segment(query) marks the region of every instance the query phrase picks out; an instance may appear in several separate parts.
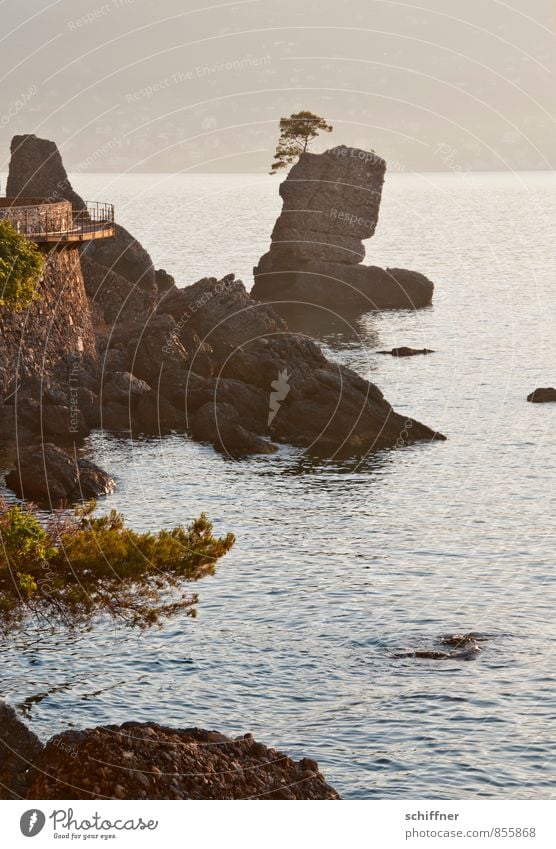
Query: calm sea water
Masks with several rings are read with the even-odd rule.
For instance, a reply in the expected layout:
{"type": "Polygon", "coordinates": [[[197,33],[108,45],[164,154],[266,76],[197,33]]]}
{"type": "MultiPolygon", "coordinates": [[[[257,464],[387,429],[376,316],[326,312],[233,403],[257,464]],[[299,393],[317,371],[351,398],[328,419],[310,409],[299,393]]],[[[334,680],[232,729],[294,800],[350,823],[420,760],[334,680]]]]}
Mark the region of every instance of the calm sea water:
{"type": "MultiPolygon", "coordinates": [[[[102,505],[121,509],[133,527],[153,529],[187,521],[204,509],[220,532],[234,530],[238,543],[213,577],[200,583],[199,619],[174,618],[162,631],[139,635],[103,625],[81,636],[25,637],[2,650],[2,694],[22,708],[42,738],[67,726],[82,727],[134,718],[184,726],[198,725],[232,734],[247,732],[296,756],[315,756],[329,781],[347,798],[543,798],[555,796],[554,663],[556,405],[527,405],[525,397],[535,386],[554,385],[556,176],[524,173],[511,175],[393,175],[387,179],[378,233],[368,246],[367,261],[421,269],[437,283],[433,307],[416,313],[391,312],[349,320],[317,311],[291,321],[318,338],[330,354],[376,382],[394,405],[448,434],[449,441],[381,453],[364,464],[315,464],[286,446],[275,456],[232,462],[182,436],[131,442],[97,432],[89,441],[92,456],[118,478],[119,490],[102,505]],[[429,646],[441,632],[472,629],[496,634],[475,663],[398,661],[390,656],[398,647],[429,646]],[[434,348],[435,355],[403,361],[377,355],[376,350],[402,344],[434,348]]],[[[259,175],[80,175],[73,182],[86,198],[115,201],[119,217],[181,285],[233,271],[251,286],[251,266],[266,249],[279,205],[276,181],[259,175]]]]}

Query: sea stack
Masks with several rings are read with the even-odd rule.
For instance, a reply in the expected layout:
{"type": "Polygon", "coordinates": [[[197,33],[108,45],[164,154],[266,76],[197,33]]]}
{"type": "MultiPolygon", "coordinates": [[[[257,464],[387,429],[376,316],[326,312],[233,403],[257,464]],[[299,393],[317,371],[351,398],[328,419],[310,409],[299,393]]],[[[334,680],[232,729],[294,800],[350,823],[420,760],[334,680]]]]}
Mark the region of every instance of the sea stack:
{"type": "Polygon", "coordinates": [[[321,154],[303,153],[279,189],[283,202],[283,208],[273,230],[270,250],[263,256],[254,270],[255,284],[251,294],[253,298],[276,303],[302,303],[366,311],[374,309],[398,308],[413,309],[431,304],[434,285],[424,274],[403,269],[362,265],[365,254],[364,240],[371,238],[377,226],[386,166],[386,162],[374,152],[339,145],[321,154]]]}

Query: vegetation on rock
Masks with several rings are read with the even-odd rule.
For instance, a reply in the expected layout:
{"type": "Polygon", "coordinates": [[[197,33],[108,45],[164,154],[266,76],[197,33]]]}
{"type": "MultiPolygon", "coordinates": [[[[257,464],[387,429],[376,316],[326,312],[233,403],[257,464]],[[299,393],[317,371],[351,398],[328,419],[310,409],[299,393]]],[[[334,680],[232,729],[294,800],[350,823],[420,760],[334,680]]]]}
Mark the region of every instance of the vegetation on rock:
{"type": "Polygon", "coordinates": [[[93,517],[94,501],[76,510],[73,514],[55,513],[43,527],[33,505],[9,505],[0,499],[0,630],[5,630],[32,614],[50,623],[56,621],[71,627],[89,622],[95,614],[106,613],[131,625],[147,627],[181,610],[193,616],[198,597],[183,590],[183,584],[214,573],[216,561],[230,550],[234,542],[233,533],[221,538],[213,537],[211,524],[203,513],[187,527],[181,526],[155,533],[138,533],[126,527],[123,516],[115,510],[105,516],[93,517]]]}
{"type": "Polygon", "coordinates": [[[280,130],[280,136],[270,173],[273,174],[295,162],[302,153],[306,152],[311,141],[318,136],[319,131],[330,132],[334,129],[321,117],[309,111],[300,111],[280,120],[279,124],[280,130]]]}
{"type": "Polygon", "coordinates": [[[44,258],[37,246],[22,235],[18,233],[11,223],[5,220],[0,220],[0,306],[6,306],[14,311],[20,311],[26,308],[39,297],[37,284],[44,271],[44,258]]]}

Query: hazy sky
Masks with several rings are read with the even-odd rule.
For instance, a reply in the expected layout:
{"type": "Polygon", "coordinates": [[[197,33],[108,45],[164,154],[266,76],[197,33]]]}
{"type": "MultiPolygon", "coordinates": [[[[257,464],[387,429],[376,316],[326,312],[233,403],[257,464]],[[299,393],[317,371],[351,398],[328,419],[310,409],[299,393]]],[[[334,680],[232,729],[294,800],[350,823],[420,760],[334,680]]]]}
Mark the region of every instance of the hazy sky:
{"type": "Polygon", "coordinates": [[[198,0],[6,0],[0,4],[2,23],[0,125],[2,151],[0,166],[5,168],[11,136],[30,131],[57,141],[69,170],[218,171],[267,171],[273,156],[279,118],[303,107],[319,113],[335,125],[334,134],[323,136],[322,147],[340,143],[375,149],[388,160],[391,169],[408,170],[525,169],[552,168],[556,165],[555,0],[391,0],[239,0],[235,3],[198,0]]]}

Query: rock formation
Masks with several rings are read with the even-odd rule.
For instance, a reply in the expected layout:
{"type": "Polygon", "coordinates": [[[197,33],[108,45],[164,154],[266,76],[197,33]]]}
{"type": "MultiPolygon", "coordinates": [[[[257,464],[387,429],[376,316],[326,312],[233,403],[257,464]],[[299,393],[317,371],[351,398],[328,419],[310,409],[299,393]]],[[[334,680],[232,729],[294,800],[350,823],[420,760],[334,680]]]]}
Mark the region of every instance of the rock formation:
{"type": "MultiPolygon", "coordinates": [[[[60,198],[70,200],[75,210],[84,209],[87,205],[72,187],[55,142],[30,135],[14,136],[11,146],[11,155],[6,192],[7,196],[22,197],[60,198]]],[[[113,238],[91,241],[83,249],[88,258],[105,269],[115,272],[134,286],[155,297],[156,291],[156,275],[152,260],[143,246],[122,225],[116,224],[116,232],[113,238]]],[[[85,273],[95,273],[89,262],[85,268],[85,273]]],[[[115,281],[108,277],[108,284],[112,289],[115,281]]]]}
{"type": "MultiPolygon", "coordinates": [[[[182,431],[237,459],[251,453],[274,453],[279,442],[297,445],[326,457],[357,455],[421,440],[445,439],[429,427],[395,412],[377,388],[347,368],[329,361],[311,338],[289,332],[286,324],[270,305],[253,300],[233,274],[219,280],[210,277],[179,289],[165,270],[155,271],[147,252],[121,229],[115,238],[98,240],[99,249],[56,248],[49,255],[40,300],[17,318],[4,312],[0,317],[0,386],[4,395],[0,420],[8,433],[17,434],[18,447],[46,442],[48,464],[43,456],[23,453],[8,481],[20,495],[52,503],[108,491],[98,479],[84,488],[85,472],[64,454],[72,469],[64,476],[57,446],[67,447],[75,457],[75,445],[93,428],[100,427],[137,436],[182,431]],[[35,487],[31,482],[33,461],[42,470],[35,487]]],[[[355,211],[367,215],[370,223],[358,226],[358,238],[348,236],[342,223],[326,243],[330,261],[339,260],[349,242],[352,260],[343,266],[360,270],[353,257],[361,257],[361,238],[372,232],[376,223],[384,164],[379,160],[350,164],[335,156],[326,157],[334,175],[339,161],[348,175],[366,175],[377,187],[374,193],[360,187],[352,194],[355,211]]],[[[36,163],[40,152],[49,151],[54,173],[39,168],[41,192],[61,187],[78,204],[59,158],[52,154],[51,144],[32,136],[14,149],[19,153],[10,166],[11,185],[29,185],[29,191],[40,191],[21,164],[20,149],[36,163]]],[[[331,205],[338,190],[331,179],[326,196],[331,205]]]]}
{"type": "Polygon", "coordinates": [[[17,716],[12,707],[0,701],[0,799],[22,799],[25,795],[28,782],[28,770],[43,749],[43,745],[38,738],[17,716]]]}
{"type": "Polygon", "coordinates": [[[251,294],[254,299],[276,302],[298,302],[363,311],[387,308],[413,308],[425,306],[432,301],[433,283],[418,272],[395,268],[384,269],[360,264],[366,253],[362,242],[374,234],[377,225],[386,164],[377,154],[341,145],[321,154],[303,153],[280,186],[283,208],[273,230],[270,251],[263,256],[254,270],[255,284],[251,294]]]}
{"type": "Polygon", "coordinates": [[[194,728],[174,729],[151,723],[127,722],[119,726],[108,726],[78,731],[66,731],[55,736],[44,746],[17,717],[12,708],[0,702],[0,751],[0,798],[53,799],[233,799],[340,799],[339,795],[325,780],[315,760],[304,758],[297,762],[285,754],[255,741],[251,733],[234,739],[217,732],[194,728]]]}
{"type": "MultiPolygon", "coordinates": [[[[380,448],[399,446],[410,442],[445,438],[421,423],[396,413],[377,388],[346,367],[330,362],[312,340],[302,335],[289,333],[286,325],[268,304],[255,302],[248,296],[242,283],[229,276],[223,280],[207,279],[171,294],[160,302],[159,312],[169,312],[177,323],[172,332],[182,343],[189,356],[187,368],[175,370],[170,362],[160,375],[158,385],[175,407],[186,411],[186,424],[196,438],[207,440],[234,456],[237,452],[232,440],[225,439],[231,425],[242,427],[241,453],[246,453],[245,434],[298,445],[327,456],[367,453],[380,448]],[[211,365],[202,376],[195,367],[201,343],[203,347],[204,366],[211,365]]],[[[253,438],[253,450],[260,450],[260,440],[253,438]]]]}
{"type": "Polygon", "coordinates": [[[528,402],[537,403],[541,403],[556,402],[556,388],[550,387],[541,387],[543,388],[538,388],[528,395],[527,400],[528,402]]]}
{"type": "Polygon", "coordinates": [[[32,134],[13,136],[11,144],[11,155],[6,190],[6,197],[30,197],[54,200],[63,199],[71,201],[74,210],[83,210],[86,204],[72,188],[56,144],[52,141],[40,138],[32,134]]]}
{"type": "Polygon", "coordinates": [[[61,502],[74,502],[80,500],[86,500],[110,493],[115,487],[115,481],[98,466],[85,459],[75,459],[63,450],[52,443],[43,443],[21,449],[18,454],[16,468],[6,475],[6,483],[21,498],[57,509],[61,502]]]}

